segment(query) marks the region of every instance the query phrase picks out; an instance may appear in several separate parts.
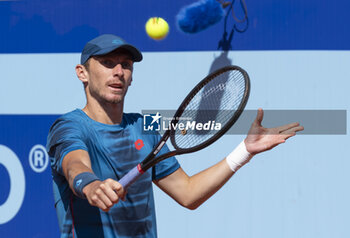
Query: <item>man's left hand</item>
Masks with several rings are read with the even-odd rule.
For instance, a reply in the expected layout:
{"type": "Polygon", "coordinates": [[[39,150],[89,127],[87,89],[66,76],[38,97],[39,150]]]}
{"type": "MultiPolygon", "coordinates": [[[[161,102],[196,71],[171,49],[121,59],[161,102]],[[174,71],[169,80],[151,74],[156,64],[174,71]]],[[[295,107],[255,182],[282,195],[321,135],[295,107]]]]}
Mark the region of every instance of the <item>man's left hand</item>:
{"type": "Polygon", "coordinates": [[[264,115],[263,111],[260,107],[258,110],[257,116],[251,127],[245,140],[246,149],[250,154],[254,155],[271,149],[280,144],[285,142],[289,138],[297,134],[296,132],[304,130],[304,127],[299,125],[299,123],[292,123],[284,125],[279,127],[271,128],[264,128],[261,124],[263,119],[263,115],[264,115]]]}

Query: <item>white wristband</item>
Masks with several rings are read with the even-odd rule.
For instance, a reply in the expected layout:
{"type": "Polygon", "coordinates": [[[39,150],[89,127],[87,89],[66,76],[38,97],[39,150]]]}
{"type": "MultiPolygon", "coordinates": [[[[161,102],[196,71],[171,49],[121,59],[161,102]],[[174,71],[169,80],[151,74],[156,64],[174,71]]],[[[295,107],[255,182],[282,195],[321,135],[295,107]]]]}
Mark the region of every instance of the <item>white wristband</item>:
{"type": "Polygon", "coordinates": [[[226,161],[232,171],[236,172],[237,170],[250,161],[250,160],[253,156],[246,150],[246,146],[245,145],[244,140],[226,157],[226,161]]]}

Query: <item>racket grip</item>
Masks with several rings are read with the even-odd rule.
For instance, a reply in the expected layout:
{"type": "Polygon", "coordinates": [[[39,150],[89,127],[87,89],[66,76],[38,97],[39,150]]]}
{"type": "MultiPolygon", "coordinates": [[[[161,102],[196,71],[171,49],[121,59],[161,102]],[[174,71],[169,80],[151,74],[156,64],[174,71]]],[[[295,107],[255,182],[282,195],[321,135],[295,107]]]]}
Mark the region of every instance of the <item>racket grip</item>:
{"type": "Polygon", "coordinates": [[[140,169],[140,165],[139,164],[136,166],[120,179],[119,182],[124,188],[125,190],[139,178],[144,172],[140,169]]]}

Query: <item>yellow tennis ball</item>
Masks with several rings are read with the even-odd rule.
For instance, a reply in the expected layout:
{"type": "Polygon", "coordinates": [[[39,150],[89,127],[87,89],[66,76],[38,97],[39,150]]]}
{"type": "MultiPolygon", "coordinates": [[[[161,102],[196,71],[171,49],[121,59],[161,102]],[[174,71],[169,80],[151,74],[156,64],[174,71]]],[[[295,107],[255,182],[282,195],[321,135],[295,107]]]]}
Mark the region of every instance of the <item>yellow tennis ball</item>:
{"type": "Polygon", "coordinates": [[[158,17],[151,17],[146,23],[145,28],[147,33],[152,39],[159,40],[164,39],[167,35],[169,31],[169,26],[167,22],[162,18],[158,17]]]}

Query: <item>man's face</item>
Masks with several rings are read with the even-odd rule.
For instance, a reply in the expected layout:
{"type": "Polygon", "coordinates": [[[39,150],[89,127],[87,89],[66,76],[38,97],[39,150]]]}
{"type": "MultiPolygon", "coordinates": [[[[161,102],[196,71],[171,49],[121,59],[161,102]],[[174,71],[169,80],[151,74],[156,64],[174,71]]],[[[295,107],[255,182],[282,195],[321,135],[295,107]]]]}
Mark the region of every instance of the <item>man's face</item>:
{"type": "Polygon", "coordinates": [[[101,103],[110,103],[115,104],[123,102],[125,96],[132,79],[133,61],[130,55],[127,51],[123,50],[116,50],[106,55],[100,56],[96,56],[92,57],[89,61],[88,74],[88,93],[94,98],[101,103]]]}

